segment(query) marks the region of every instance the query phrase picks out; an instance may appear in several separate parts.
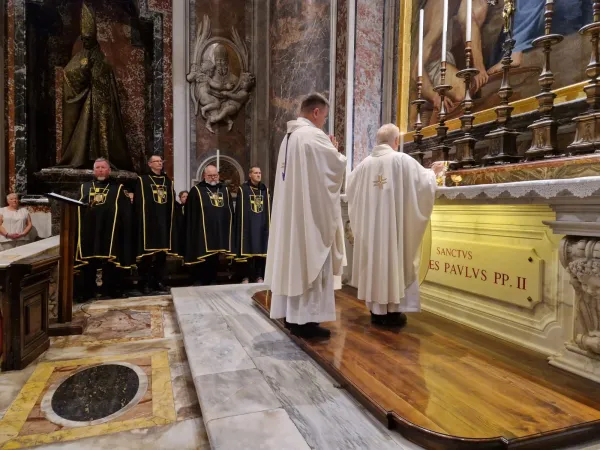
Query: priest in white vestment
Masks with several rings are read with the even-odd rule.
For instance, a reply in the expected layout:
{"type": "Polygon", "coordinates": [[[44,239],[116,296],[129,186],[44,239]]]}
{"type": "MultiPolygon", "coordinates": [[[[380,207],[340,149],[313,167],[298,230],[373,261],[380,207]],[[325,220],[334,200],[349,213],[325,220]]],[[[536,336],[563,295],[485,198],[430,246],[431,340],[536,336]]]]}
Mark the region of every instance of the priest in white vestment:
{"type": "Polygon", "coordinates": [[[340,199],[340,191],[346,167],[346,157],[339,152],[334,138],[326,135],[322,130],[328,116],[329,102],[320,94],[310,94],[301,104],[300,118],[287,122],[287,133],[282,142],[278,158],[265,276],[265,283],[270,286],[272,294],[270,317],[274,319],[285,318],[287,326],[294,335],[305,337],[329,337],[330,331],[320,326],[321,322],[335,321],[334,275],[341,278],[343,267],[346,263],[340,199]]]}
{"type": "Polygon", "coordinates": [[[349,176],[346,191],[348,199],[350,223],[354,236],[354,247],[352,277],[358,288],[358,298],[365,301],[371,313],[372,323],[380,325],[401,326],[407,322],[405,312],[420,312],[418,276],[420,259],[419,248],[433,209],[437,175],[443,171],[443,162],[437,162],[432,165],[433,170],[424,168],[410,156],[397,152],[400,136],[399,128],[392,124],[386,124],[379,129],[376,136],[376,146],[368,157],[363,160],[349,176]]]}

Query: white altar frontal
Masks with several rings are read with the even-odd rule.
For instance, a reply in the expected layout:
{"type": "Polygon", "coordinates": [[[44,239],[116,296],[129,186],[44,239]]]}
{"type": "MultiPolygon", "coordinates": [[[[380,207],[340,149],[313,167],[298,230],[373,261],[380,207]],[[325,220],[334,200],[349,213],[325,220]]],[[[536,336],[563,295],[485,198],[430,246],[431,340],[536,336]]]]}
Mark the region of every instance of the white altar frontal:
{"type": "MultiPolygon", "coordinates": [[[[421,286],[422,309],[547,355],[550,364],[600,383],[600,176],[572,179],[546,180],[438,188],[430,229],[424,238],[431,249],[429,260],[423,259],[420,263],[428,266],[427,276],[421,286]]],[[[347,215],[347,206],[343,198],[343,208],[349,266],[345,270],[345,283],[355,287],[351,275],[353,237],[347,215]]]]}

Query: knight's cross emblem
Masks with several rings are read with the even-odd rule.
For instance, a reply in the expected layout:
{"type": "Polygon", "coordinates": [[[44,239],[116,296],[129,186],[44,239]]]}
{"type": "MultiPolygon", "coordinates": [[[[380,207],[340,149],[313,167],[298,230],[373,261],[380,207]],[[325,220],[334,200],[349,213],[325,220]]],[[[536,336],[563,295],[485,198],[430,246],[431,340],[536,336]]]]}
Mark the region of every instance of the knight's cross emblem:
{"type": "Polygon", "coordinates": [[[264,208],[264,203],[263,196],[261,195],[251,195],[250,198],[251,210],[255,213],[262,213],[264,208]]]}

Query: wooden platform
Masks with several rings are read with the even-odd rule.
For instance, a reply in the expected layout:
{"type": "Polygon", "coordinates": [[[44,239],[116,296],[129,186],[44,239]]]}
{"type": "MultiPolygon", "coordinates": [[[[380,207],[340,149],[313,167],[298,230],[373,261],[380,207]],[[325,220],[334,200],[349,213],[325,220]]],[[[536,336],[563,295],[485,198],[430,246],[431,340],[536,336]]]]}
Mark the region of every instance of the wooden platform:
{"type": "MultiPolygon", "coordinates": [[[[600,438],[600,385],[550,366],[544,356],[500,340],[429,313],[409,314],[408,326],[396,331],[371,325],[369,313],[364,304],[355,298],[353,289],[346,288],[336,294],[337,322],[323,324],[333,331],[331,340],[319,341],[292,338],[359,401],[390,428],[395,428],[408,439],[428,449],[555,449],[600,438]]],[[[270,294],[265,291],[254,295],[255,303],[267,314],[270,306],[270,294]]],[[[285,332],[282,321],[275,321],[285,332]]]]}

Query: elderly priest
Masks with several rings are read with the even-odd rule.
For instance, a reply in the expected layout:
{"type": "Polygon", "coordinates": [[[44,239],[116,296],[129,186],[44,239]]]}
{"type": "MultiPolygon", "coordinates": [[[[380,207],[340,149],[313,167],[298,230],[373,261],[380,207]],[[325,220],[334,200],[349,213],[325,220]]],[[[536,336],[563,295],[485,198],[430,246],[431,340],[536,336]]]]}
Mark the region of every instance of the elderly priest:
{"type": "Polygon", "coordinates": [[[103,158],[95,159],[93,168],[94,180],[82,184],[80,190],[80,201],[88,204],[88,208],[78,207],[78,226],[76,232],[76,244],[75,267],[80,269],[83,276],[83,298],[87,299],[95,296],[100,288],[104,295],[116,298],[123,296],[120,286],[122,271],[117,269],[129,269],[133,262],[133,253],[130,239],[131,227],[131,203],[123,185],[110,179],[111,168],[108,161],[103,158]]]}
{"type": "Polygon", "coordinates": [[[229,189],[219,181],[219,174],[215,165],[208,165],[204,171],[204,180],[191,189],[186,204],[186,241],[185,264],[194,266],[192,272],[195,284],[209,285],[216,283],[219,260],[219,255],[223,254],[230,258],[234,257],[232,249],[233,207],[229,189]]]}
{"type": "Polygon", "coordinates": [[[443,169],[443,161],[432,164],[432,170],[424,168],[411,157],[394,149],[398,147],[400,134],[399,130],[394,124],[386,124],[379,129],[376,136],[376,145],[371,154],[349,175],[347,189],[350,221],[355,239],[352,278],[358,285],[358,298],[365,301],[371,313],[371,322],[378,325],[401,326],[407,322],[405,312],[420,312],[418,277],[420,244],[433,209],[436,186],[436,177],[443,169]]]}
{"type": "Polygon", "coordinates": [[[273,204],[272,219],[266,267],[265,283],[269,285],[273,293],[270,314],[273,319],[286,318],[287,325],[293,334],[303,337],[329,337],[331,331],[319,326],[320,322],[335,321],[334,275],[341,276],[345,255],[340,199],[340,191],[347,160],[336,148],[335,138],[327,136],[322,130],[328,116],[329,102],[319,94],[312,94],[302,101],[299,119],[288,122],[287,131],[279,150],[273,204]]]}

